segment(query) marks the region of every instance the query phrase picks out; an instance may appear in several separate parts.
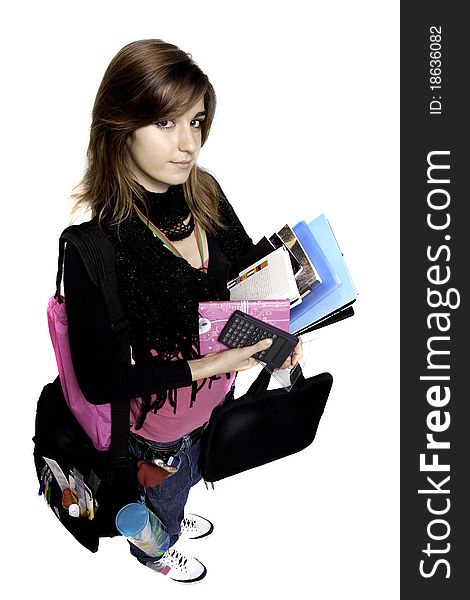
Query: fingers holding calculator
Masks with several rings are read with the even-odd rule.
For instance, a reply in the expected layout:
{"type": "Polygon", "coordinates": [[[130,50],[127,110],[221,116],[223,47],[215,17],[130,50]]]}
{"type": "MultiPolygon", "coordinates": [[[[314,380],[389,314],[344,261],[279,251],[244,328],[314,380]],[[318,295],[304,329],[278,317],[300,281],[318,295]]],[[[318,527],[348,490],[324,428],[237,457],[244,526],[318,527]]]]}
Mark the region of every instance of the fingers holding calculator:
{"type": "Polygon", "coordinates": [[[219,336],[219,341],[230,348],[236,348],[254,345],[262,339],[268,338],[272,340],[271,346],[263,351],[255,353],[252,357],[276,368],[284,367],[289,368],[295,366],[302,355],[302,348],[299,338],[238,310],[233,313],[219,336]]]}

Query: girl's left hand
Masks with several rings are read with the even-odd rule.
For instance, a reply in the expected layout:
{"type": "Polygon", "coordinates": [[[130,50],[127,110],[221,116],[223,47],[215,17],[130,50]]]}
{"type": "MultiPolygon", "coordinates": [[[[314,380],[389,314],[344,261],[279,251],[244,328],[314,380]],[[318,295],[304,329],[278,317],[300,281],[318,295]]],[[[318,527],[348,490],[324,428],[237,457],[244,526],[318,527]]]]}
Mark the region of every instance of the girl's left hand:
{"type": "Polygon", "coordinates": [[[293,352],[284,363],[281,368],[285,368],[290,369],[294,368],[302,357],[303,353],[302,342],[299,337],[299,341],[295,348],[293,352]]]}

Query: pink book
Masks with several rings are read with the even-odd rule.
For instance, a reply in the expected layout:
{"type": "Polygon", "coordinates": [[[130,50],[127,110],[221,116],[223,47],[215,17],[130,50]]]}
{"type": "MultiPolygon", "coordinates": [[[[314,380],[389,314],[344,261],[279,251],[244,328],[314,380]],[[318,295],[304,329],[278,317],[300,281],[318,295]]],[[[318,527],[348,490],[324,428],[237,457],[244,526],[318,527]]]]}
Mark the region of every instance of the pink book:
{"type": "Polygon", "coordinates": [[[219,352],[228,348],[217,340],[223,328],[231,315],[235,310],[239,310],[288,332],[290,323],[290,302],[288,298],[279,300],[243,300],[221,301],[207,301],[199,303],[199,328],[200,354],[204,355],[211,352],[219,352]]]}

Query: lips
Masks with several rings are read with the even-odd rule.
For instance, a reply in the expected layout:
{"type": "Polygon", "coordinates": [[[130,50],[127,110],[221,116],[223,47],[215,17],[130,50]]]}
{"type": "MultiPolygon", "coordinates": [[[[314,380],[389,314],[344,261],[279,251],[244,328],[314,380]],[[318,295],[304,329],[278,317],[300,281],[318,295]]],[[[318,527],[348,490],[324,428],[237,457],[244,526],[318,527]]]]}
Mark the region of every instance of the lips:
{"type": "Polygon", "coordinates": [[[191,165],[191,161],[171,161],[171,163],[177,166],[179,166],[183,168],[189,167],[191,165]]]}

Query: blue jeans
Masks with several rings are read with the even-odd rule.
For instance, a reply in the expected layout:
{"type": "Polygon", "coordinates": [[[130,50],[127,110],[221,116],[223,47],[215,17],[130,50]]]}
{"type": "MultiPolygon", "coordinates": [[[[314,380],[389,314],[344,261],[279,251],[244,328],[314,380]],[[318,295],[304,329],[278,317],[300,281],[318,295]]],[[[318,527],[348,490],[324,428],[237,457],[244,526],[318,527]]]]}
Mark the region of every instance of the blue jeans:
{"type": "MultiPolygon", "coordinates": [[[[180,459],[179,468],[175,473],[162,480],[157,486],[145,489],[145,498],[148,508],[153,511],[165,526],[170,536],[170,547],[175,544],[179,537],[181,529],[180,524],[184,517],[184,509],[191,487],[200,481],[202,477],[199,468],[200,441],[193,442],[187,435],[178,440],[170,442],[148,442],[157,450],[167,450],[174,447],[179,449],[173,453],[180,459]]],[[[156,560],[131,543],[130,550],[132,555],[144,562],[156,560]]],[[[144,449],[130,436],[130,454],[138,459],[143,458],[144,449]]]]}

